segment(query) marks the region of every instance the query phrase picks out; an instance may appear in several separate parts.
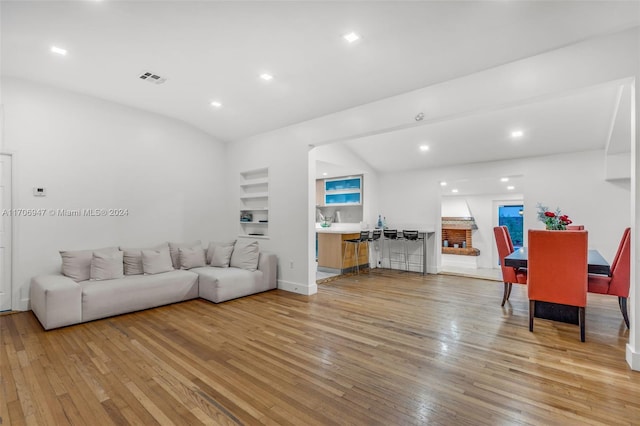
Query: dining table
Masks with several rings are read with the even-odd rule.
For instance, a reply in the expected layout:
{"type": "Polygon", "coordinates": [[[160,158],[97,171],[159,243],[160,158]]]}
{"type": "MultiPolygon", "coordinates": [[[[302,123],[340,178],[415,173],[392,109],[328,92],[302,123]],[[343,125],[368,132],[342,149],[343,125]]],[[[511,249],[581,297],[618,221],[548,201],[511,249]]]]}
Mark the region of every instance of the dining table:
{"type": "MultiPolygon", "coordinates": [[[[578,307],[547,302],[536,301],[535,306],[534,316],[538,318],[548,319],[573,324],[579,324],[579,316],[578,307]]],[[[588,249],[587,269],[589,274],[610,275],[610,265],[602,255],[595,249],[588,249]]],[[[504,258],[504,266],[520,268],[527,268],[528,260],[527,247],[522,247],[504,258]]]]}
{"type": "MultiPolygon", "coordinates": [[[[602,255],[596,249],[589,249],[587,262],[588,264],[588,274],[610,275],[610,265],[602,255]]],[[[527,247],[522,247],[504,258],[504,264],[505,266],[521,268],[527,268],[527,260],[528,258],[527,247]]]]}

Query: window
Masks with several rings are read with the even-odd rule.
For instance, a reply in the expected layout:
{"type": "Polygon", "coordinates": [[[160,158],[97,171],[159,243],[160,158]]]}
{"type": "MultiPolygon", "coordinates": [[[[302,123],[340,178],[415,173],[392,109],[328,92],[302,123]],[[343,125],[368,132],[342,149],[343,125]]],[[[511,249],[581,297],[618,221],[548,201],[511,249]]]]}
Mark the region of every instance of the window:
{"type": "Polygon", "coordinates": [[[518,249],[522,247],[524,242],[523,235],[523,220],[524,212],[523,205],[500,205],[498,211],[498,226],[506,226],[508,229],[515,249],[518,249]]]}

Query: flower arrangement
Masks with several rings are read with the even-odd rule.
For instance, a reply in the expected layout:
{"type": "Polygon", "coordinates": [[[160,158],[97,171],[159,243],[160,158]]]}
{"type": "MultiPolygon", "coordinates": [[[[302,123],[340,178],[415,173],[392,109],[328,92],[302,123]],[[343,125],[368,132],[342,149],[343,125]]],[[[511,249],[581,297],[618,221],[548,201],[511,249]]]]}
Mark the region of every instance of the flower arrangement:
{"type": "Polygon", "coordinates": [[[538,214],[538,220],[544,223],[547,230],[566,230],[566,226],[572,223],[572,222],[567,215],[561,215],[561,210],[558,208],[556,208],[555,212],[549,211],[548,207],[544,206],[540,203],[537,204],[538,214]]]}

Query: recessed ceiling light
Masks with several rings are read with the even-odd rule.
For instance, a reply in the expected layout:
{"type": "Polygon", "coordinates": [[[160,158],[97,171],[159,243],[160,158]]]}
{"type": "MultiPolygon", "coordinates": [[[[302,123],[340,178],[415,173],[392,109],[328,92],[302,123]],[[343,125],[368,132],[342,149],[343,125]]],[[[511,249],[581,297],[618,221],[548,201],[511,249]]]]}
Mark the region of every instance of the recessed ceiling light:
{"type": "Polygon", "coordinates": [[[347,42],[352,43],[360,39],[361,38],[358,34],[354,32],[350,32],[350,33],[344,35],[343,37],[347,42]]]}
{"type": "Polygon", "coordinates": [[[419,147],[420,151],[424,152],[429,151],[429,146],[425,145],[422,145],[419,147]]]}
{"type": "Polygon", "coordinates": [[[51,46],[50,50],[53,54],[54,53],[65,56],[67,54],[67,50],[56,46],[51,46]]]}
{"type": "Polygon", "coordinates": [[[262,73],[260,76],[260,78],[266,81],[269,81],[273,79],[273,75],[272,75],[268,73],[262,73]]]}
{"type": "Polygon", "coordinates": [[[322,174],[323,176],[327,176],[329,174],[327,172],[323,172],[322,174]]]}
{"type": "Polygon", "coordinates": [[[447,186],[447,182],[443,181],[442,182],[441,180],[440,185],[444,187],[445,186],[447,186]]]}
{"type": "Polygon", "coordinates": [[[211,106],[212,106],[216,108],[220,108],[222,107],[222,103],[218,101],[213,101],[211,102],[211,106]]]}
{"type": "Polygon", "coordinates": [[[458,193],[459,192],[457,188],[456,190],[455,188],[450,191],[453,193],[458,193]]]}
{"type": "Polygon", "coordinates": [[[508,190],[512,190],[516,188],[512,185],[508,186],[507,187],[508,190]]]}
{"type": "Polygon", "coordinates": [[[503,177],[499,180],[502,182],[508,182],[509,180],[509,178],[507,177],[503,177]]]}
{"type": "Polygon", "coordinates": [[[511,136],[514,138],[518,138],[523,136],[524,132],[521,130],[516,130],[511,132],[511,136]]]}

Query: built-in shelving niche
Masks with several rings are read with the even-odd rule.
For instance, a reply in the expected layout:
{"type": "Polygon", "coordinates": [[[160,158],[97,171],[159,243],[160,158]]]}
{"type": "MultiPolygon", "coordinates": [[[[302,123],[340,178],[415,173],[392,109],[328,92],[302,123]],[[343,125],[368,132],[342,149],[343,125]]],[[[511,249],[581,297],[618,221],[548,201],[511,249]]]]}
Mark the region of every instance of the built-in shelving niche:
{"type": "Polygon", "coordinates": [[[268,168],[261,168],[259,169],[251,170],[240,173],[240,207],[239,211],[240,233],[240,237],[249,237],[259,239],[268,239],[269,211],[269,173],[268,168]]]}

